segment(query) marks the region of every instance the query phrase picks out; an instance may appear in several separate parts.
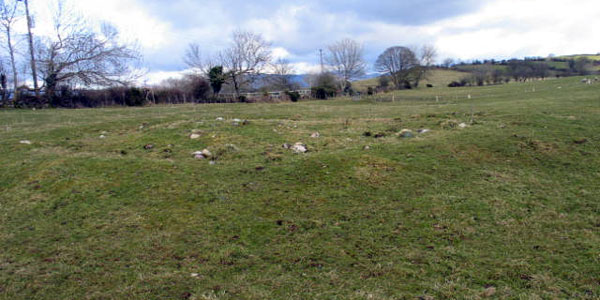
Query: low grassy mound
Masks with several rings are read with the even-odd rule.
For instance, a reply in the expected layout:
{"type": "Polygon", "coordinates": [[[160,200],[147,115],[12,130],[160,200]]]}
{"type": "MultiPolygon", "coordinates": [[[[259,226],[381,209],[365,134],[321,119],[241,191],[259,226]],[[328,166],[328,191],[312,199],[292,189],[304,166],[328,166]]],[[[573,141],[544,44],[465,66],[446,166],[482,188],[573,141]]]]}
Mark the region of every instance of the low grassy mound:
{"type": "Polygon", "coordinates": [[[547,298],[596,299],[600,296],[600,98],[600,84],[584,85],[576,78],[470,88],[437,88],[395,92],[394,102],[373,98],[274,104],[219,104],[73,110],[0,110],[0,299],[456,299],[466,298],[543,299],[547,298]],[[308,152],[296,150],[305,144],[308,152]]]}

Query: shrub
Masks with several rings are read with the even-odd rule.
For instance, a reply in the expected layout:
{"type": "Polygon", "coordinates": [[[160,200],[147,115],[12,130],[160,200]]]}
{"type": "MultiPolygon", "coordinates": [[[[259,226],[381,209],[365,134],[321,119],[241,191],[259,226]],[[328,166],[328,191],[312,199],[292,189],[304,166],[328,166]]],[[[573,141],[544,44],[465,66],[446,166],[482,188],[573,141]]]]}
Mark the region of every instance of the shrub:
{"type": "Polygon", "coordinates": [[[286,95],[289,97],[292,102],[298,102],[301,96],[300,95],[297,91],[286,91],[286,95]]]}

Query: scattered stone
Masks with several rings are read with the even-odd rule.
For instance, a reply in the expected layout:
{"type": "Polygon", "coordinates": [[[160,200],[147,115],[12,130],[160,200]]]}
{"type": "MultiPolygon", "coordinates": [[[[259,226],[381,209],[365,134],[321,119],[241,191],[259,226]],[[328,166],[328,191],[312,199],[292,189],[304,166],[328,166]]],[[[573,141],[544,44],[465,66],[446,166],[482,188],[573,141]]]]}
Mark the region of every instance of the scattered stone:
{"type": "Polygon", "coordinates": [[[154,145],[152,144],[146,144],[143,148],[146,150],[150,150],[154,148],[154,145]]]}
{"type": "Polygon", "coordinates": [[[190,135],[190,139],[197,139],[201,137],[201,135],[196,133],[194,133],[190,135]]]}
{"type": "Polygon", "coordinates": [[[367,145],[363,147],[363,150],[369,150],[372,148],[368,145],[367,145]]]}
{"type": "Polygon", "coordinates": [[[311,138],[318,138],[320,137],[320,133],[318,132],[313,133],[311,134],[311,138]]]}
{"type": "Polygon", "coordinates": [[[574,116],[568,116],[567,119],[570,120],[576,120],[578,119],[574,116]]]}
{"type": "Polygon", "coordinates": [[[306,153],[308,150],[307,145],[304,144],[300,142],[299,142],[295,144],[291,148],[291,150],[298,154],[301,153],[306,153]]]}
{"type": "Polygon", "coordinates": [[[457,126],[460,128],[466,128],[469,126],[465,123],[461,123],[457,126]]]}
{"type": "Polygon", "coordinates": [[[226,151],[237,152],[239,151],[239,149],[236,145],[232,144],[226,144],[225,147],[228,150],[226,151]]]}
{"type": "Polygon", "coordinates": [[[217,116],[216,121],[224,121],[224,118],[222,117],[218,117],[217,116]]]}
{"type": "Polygon", "coordinates": [[[574,140],[574,143],[579,145],[587,143],[589,141],[585,138],[581,138],[583,139],[574,140]]]}
{"type": "Polygon", "coordinates": [[[414,136],[413,132],[411,130],[407,129],[403,129],[399,134],[399,137],[404,138],[413,138],[414,136]]]}
{"type": "Polygon", "coordinates": [[[21,140],[20,143],[21,144],[31,145],[32,143],[31,141],[27,140],[21,140]]]}
{"type": "Polygon", "coordinates": [[[492,297],[496,292],[496,288],[494,287],[488,287],[487,290],[486,288],[482,294],[482,296],[487,297],[492,297]]]}
{"type": "Polygon", "coordinates": [[[202,152],[203,151],[197,151],[193,153],[192,154],[195,159],[202,160],[206,159],[206,158],[202,152]]]}
{"type": "Polygon", "coordinates": [[[417,132],[420,134],[424,134],[429,132],[432,130],[428,129],[419,129],[417,132]]]}
{"type": "Polygon", "coordinates": [[[104,139],[107,137],[104,135],[100,135],[99,137],[100,139],[104,139]]]}
{"type": "Polygon", "coordinates": [[[233,122],[236,122],[239,123],[243,121],[240,119],[235,118],[234,120],[233,118],[233,122]]]}
{"type": "Polygon", "coordinates": [[[199,274],[197,273],[191,273],[191,277],[199,277],[199,274]]]}
{"type": "Polygon", "coordinates": [[[440,123],[440,126],[444,129],[451,129],[455,128],[459,125],[458,121],[454,120],[445,120],[440,123]]]}
{"type": "Polygon", "coordinates": [[[207,149],[205,149],[200,152],[207,158],[212,157],[212,153],[207,149]]]}
{"type": "Polygon", "coordinates": [[[216,165],[216,161],[212,160],[209,162],[209,165],[216,165]]]}

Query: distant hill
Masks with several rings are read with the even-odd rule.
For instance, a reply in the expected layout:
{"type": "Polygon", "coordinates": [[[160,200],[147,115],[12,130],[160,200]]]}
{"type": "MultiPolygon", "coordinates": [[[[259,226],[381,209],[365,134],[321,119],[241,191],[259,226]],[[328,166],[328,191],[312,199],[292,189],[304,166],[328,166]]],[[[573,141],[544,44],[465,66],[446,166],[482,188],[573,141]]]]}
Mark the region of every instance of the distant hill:
{"type": "MultiPolygon", "coordinates": [[[[421,86],[425,87],[427,84],[431,84],[435,87],[447,86],[450,82],[457,81],[468,75],[469,73],[465,71],[461,71],[444,69],[433,69],[429,74],[426,79],[421,82],[421,86]]],[[[369,86],[374,87],[379,86],[379,76],[378,76],[367,79],[352,82],[353,88],[358,91],[365,92],[369,86]]]]}
{"type": "Polygon", "coordinates": [[[600,61],[600,53],[596,54],[579,54],[573,55],[559,56],[555,58],[570,59],[578,59],[584,57],[594,61],[600,61]]]}

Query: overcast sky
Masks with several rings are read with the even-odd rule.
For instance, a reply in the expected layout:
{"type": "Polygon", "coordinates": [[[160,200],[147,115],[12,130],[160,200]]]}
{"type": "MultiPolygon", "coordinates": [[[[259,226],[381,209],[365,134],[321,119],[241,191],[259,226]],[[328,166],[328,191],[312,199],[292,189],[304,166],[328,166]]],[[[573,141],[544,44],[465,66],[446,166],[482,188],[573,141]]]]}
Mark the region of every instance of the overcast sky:
{"type": "MultiPolygon", "coordinates": [[[[144,66],[149,69],[148,81],[155,82],[186,69],[181,59],[189,42],[198,42],[202,47],[203,53],[209,54],[227,46],[230,33],[237,29],[256,32],[272,43],[275,56],[287,58],[295,64],[297,74],[308,72],[318,66],[318,50],[337,40],[352,38],[364,44],[366,59],[371,63],[389,46],[399,45],[414,46],[426,44],[434,45],[439,51],[438,62],[448,57],[465,60],[480,58],[503,58],[600,52],[600,3],[596,0],[567,1],[563,0],[384,0],[369,1],[357,0],[278,0],[259,0],[255,1],[233,0],[78,0],[73,2],[82,13],[90,19],[111,21],[128,38],[137,40],[144,55],[144,66]]],[[[32,0],[29,2],[44,2],[44,0],[32,0]]]]}

